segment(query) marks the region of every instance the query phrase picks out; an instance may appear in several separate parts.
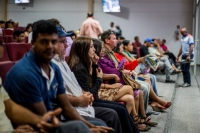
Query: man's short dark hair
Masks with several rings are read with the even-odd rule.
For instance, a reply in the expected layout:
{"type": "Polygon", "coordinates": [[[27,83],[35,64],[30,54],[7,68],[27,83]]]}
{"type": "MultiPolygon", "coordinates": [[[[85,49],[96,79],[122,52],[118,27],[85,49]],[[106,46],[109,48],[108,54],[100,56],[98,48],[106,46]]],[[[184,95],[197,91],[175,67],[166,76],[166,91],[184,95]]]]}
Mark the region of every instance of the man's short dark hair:
{"type": "Polygon", "coordinates": [[[165,39],[161,40],[165,43],[166,43],[166,40],[165,39]]]}
{"type": "Polygon", "coordinates": [[[35,41],[37,40],[38,34],[46,34],[44,33],[49,34],[54,34],[52,33],[58,34],[57,31],[56,25],[53,23],[47,20],[41,20],[34,22],[33,28],[32,32],[33,32],[32,36],[32,40],[35,41]]]}
{"type": "Polygon", "coordinates": [[[152,39],[153,43],[156,39],[154,38],[152,39]]]}
{"type": "Polygon", "coordinates": [[[93,13],[87,13],[88,18],[89,17],[93,17],[93,13]]]}
{"type": "Polygon", "coordinates": [[[104,31],[101,36],[101,40],[105,43],[106,43],[105,40],[106,39],[110,39],[110,35],[112,34],[116,35],[115,34],[113,31],[109,30],[105,31],[104,31]]]}
{"type": "Polygon", "coordinates": [[[140,37],[136,36],[134,38],[135,42],[137,38],[138,38],[140,37]]]}
{"type": "Polygon", "coordinates": [[[21,30],[15,30],[13,33],[13,38],[15,39],[16,36],[21,36],[19,35],[25,32],[21,30]]]}
{"type": "Polygon", "coordinates": [[[2,20],[1,19],[0,24],[4,24],[6,22],[2,20]]]}
{"type": "Polygon", "coordinates": [[[112,25],[114,25],[114,22],[109,23],[112,25]]]}
{"type": "Polygon", "coordinates": [[[122,37],[121,35],[120,40],[125,40],[125,37],[122,37]]]}

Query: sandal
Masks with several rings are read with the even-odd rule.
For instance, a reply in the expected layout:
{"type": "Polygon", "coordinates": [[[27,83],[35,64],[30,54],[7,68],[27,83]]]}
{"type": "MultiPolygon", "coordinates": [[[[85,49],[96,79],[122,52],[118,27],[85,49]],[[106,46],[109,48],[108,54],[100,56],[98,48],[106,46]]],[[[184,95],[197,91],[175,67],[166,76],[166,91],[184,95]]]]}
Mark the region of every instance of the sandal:
{"type": "Polygon", "coordinates": [[[165,107],[162,107],[152,106],[153,111],[159,112],[163,112],[165,109],[165,107]]]}
{"type": "Polygon", "coordinates": [[[141,120],[142,118],[145,122],[143,123],[151,127],[154,127],[159,124],[155,122],[151,122],[150,120],[152,119],[148,117],[141,117],[141,120]],[[147,120],[147,118],[148,118],[148,119],[147,120]]]}
{"type": "Polygon", "coordinates": [[[171,102],[167,102],[165,106],[164,105],[165,109],[169,108],[172,104],[171,102]]]}
{"type": "Polygon", "coordinates": [[[158,125],[158,123],[156,122],[146,122],[145,124],[151,127],[154,127],[158,125]]]}
{"type": "Polygon", "coordinates": [[[151,127],[147,125],[142,123],[141,120],[140,116],[136,115],[137,116],[134,116],[133,120],[134,118],[134,122],[139,131],[148,131],[152,128],[151,127]],[[145,128],[144,129],[140,129],[139,125],[145,125],[145,128]],[[135,119],[136,118],[138,119],[135,119]]]}

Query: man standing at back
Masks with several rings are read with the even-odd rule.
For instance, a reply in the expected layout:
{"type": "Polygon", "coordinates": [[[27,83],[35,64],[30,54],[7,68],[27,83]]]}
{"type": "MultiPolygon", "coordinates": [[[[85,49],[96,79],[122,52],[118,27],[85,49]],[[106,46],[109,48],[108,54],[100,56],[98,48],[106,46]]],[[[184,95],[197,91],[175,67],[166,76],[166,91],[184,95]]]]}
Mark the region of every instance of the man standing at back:
{"type": "Polygon", "coordinates": [[[179,86],[183,87],[187,87],[191,86],[190,68],[190,60],[193,59],[194,53],[193,51],[194,47],[194,41],[193,36],[187,33],[187,29],[186,28],[182,28],[181,31],[180,31],[183,37],[181,39],[181,47],[179,51],[179,53],[176,59],[176,61],[178,61],[181,54],[182,54],[182,60],[186,60],[187,61],[186,63],[182,63],[181,68],[182,70],[184,83],[181,85],[179,86]]]}
{"type": "Polygon", "coordinates": [[[80,34],[82,36],[87,36],[89,37],[98,39],[98,38],[103,32],[103,31],[100,24],[97,20],[94,20],[93,15],[93,13],[89,13],[87,14],[87,18],[82,24],[80,34]]]}

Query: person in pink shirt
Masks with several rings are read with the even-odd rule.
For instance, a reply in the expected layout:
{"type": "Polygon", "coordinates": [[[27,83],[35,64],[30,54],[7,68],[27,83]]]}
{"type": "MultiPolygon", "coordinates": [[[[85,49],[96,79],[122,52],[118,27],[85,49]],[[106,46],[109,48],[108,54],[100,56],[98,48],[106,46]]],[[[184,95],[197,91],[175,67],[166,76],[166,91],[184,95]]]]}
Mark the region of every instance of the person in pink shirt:
{"type": "Polygon", "coordinates": [[[71,38],[72,37],[66,37],[67,45],[67,47],[65,57],[68,57],[70,53],[71,48],[73,41],[71,38]]]}
{"type": "Polygon", "coordinates": [[[171,59],[172,63],[176,66],[177,66],[176,63],[176,57],[173,53],[169,51],[167,46],[164,44],[166,44],[166,40],[164,39],[163,38],[161,45],[160,46],[164,52],[164,55],[168,55],[169,59],[171,59]]]}
{"type": "Polygon", "coordinates": [[[83,22],[80,30],[80,36],[87,36],[93,38],[98,39],[98,38],[103,32],[103,31],[100,24],[97,20],[94,20],[93,15],[93,13],[88,13],[87,15],[87,19],[83,22]]]}

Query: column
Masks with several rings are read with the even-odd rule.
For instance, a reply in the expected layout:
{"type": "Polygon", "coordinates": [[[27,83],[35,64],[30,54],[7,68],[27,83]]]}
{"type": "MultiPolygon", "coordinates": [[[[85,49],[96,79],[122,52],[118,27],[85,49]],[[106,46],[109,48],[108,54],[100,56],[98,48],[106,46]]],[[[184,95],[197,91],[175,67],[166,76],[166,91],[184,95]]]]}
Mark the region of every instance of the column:
{"type": "Polygon", "coordinates": [[[2,20],[6,21],[7,19],[7,4],[8,0],[2,0],[2,6],[1,4],[2,10],[2,20]]]}

